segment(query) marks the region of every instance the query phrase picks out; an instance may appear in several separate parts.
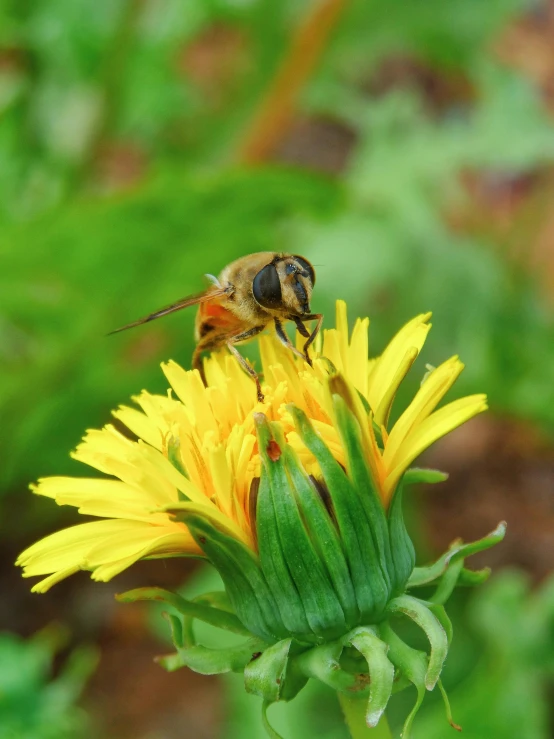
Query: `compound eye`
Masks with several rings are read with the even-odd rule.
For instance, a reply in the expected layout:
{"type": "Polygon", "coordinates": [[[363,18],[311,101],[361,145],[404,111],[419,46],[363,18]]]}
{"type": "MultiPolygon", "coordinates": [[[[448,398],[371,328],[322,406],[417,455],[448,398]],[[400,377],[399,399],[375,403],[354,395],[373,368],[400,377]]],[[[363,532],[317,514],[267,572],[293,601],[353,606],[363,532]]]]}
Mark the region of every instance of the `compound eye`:
{"type": "Polygon", "coordinates": [[[308,275],[308,279],[310,280],[312,287],[315,285],[315,272],[313,267],[307,260],[302,257],[294,255],[293,258],[299,265],[308,275]]]}
{"type": "Polygon", "coordinates": [[[273,309],[278,308],[282,303],[282,293],[280,280],[275,265],[269,264],[262,269],[255,277],[253,281],[253,295],[256,301],[262,306],[266,308],[273,309]]]}

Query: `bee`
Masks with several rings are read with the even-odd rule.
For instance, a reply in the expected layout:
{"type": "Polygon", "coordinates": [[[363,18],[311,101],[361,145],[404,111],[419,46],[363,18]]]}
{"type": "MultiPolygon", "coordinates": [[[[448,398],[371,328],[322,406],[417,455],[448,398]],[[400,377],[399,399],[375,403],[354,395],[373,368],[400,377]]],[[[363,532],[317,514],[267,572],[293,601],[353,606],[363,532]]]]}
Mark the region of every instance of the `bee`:
{"type": "Polygon", "coordinates": [[[211,284],[205,291],[185,298],[111,332],[116,333],[151,321],[190,306],[198,305],[195,327],[196,346],[192,358],[192,368],[198,370],[205,381],[201,357],[202,353],[216,350],[224,346],[234,355],[242,367],[255,381],[258,401],[264,400],[259,378],[254,368],[237,350],[236,345],[248,341],[273,324],[277,337],[288,349],[311,365],[308,351],[321,327],[324,315],[310,312],[310,301],[315,281],[315,272],[310,262],[301,256],[272,252],[262,252],[239,258],[225,267],[218,277],[206,275],[211,284]],[[294,321],[297,330],[306,340],[301,353],[293,344],[282,326],[284,321],[294,321]],[[317,321],[311,333],[304,324],[309,321],[317,321]]]}

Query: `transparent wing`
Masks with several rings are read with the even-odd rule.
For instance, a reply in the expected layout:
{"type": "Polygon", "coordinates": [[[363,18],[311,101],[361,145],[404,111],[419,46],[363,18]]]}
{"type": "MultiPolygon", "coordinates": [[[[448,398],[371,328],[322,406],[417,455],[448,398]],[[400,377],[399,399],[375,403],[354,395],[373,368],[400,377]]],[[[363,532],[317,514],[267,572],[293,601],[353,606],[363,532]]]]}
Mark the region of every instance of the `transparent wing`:
{"type": "Polygon", "coordinates": [[[211,288],[203,292],[195,295],[185,297],[178,301],[133,322],[111,331],[108,335],[114,334],[140,325],[188,307],[211,301],[228,294],[228,289],[220,288],[211,288]]]}

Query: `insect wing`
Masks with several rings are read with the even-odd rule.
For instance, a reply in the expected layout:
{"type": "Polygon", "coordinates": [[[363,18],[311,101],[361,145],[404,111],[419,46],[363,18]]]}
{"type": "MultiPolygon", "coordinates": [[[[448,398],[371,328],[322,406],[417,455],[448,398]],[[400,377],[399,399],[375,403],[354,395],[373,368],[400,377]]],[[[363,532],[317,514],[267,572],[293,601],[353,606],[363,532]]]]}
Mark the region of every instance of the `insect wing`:
{"type": "Polygon", "coordinates": [[[221,288],[211,288],[201,293],[183,298],[176,302],[133,322],[111,331],[108,335],[114,334],[143,324],[180,310],[191,306],[209,302],[228,294],[228,290],[221,288]]]}

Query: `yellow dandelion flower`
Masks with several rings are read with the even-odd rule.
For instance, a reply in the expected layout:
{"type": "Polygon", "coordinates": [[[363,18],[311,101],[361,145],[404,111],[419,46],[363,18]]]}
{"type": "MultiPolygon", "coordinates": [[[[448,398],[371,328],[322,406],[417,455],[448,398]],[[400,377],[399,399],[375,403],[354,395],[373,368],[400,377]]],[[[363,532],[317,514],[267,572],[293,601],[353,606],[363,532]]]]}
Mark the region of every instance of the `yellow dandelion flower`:
{"type": "Polygon", "coordinates": [[[265,403],[257,403],[254,385],[231,356],[222,352],[205,359],[206,387],[196,371],[187,371],[171,361],[161,366],[171,387],[166,397],[143,392],[135,398],[136,408],[122,406],[113,414],[136,438],[130,439],[111,425],[88,432],[72,456],[110,478],[51,477],[40,480],[32,491],[101,520],[80,524],[48,536],[23,552],[18,559],[26,577],[47,575],[32,590],[43,593],[60,580],[80,570],[91,570],[93,579],[107,581],[141,558],[204,555],[203,549],[185,521],[187,515],[203,518],[255,554],[257,550],[254,491],[262,470],[254,415],[262,412],[270,422],[278,422],[287,442],[310,474],[321,479],[320,464],[298,434],[290,404],[304,413],[335,459],[344,468],[349,467],[344,441],[339,431],[333,397],[336,391],[342,394],[358,422],[364,453],[385,510],[405,470],[424,449],[460,424],[486,408],[485,395],[474,395],[435,409],[464,367],[456,356],[430,372],[412,402],[389,429],[390,410],[399,385],[418,356],[430,327],[428,314],[417,316],[399,331],[379,358],[368,359],[368,319],[358,319],[349,335],[345,302],[337,301],[336,329],[325,330],[315,350],[312,368],[290,352],[271,335],[260,337],[265,403]]]}

